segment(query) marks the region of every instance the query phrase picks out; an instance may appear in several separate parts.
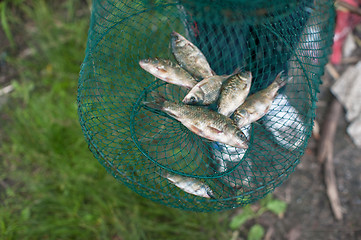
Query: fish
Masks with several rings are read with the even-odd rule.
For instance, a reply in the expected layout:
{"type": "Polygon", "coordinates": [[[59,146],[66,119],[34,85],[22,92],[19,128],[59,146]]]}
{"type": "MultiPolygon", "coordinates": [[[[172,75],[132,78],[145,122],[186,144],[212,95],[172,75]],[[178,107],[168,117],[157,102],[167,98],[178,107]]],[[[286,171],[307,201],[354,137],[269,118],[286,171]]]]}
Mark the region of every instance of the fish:
{"type": "Polygon", "coordinates": [[[156,58],[154,59],[144,59],[139,61],[139,65],[146,71],[150,73],[156,77],[166,82],[183,87],[190,89],[194,87],[198,82],[186,71],[177,64],[174,63],[169,60],[156,58]]]}
{"type": "Polygon", "coordinates": [[[209,77],[214,75],[214,71],[211,68],[205,56],[195,45],[180,34],[174,31],[171,34],[171,46],[173,54],[175,58],[182,68],[186,70],[195,77],[201,79],[209,77]]]}
{"type": "Polygon", "coordinates": [[[281,87],[285,86],[286,83],[292,79],[292,77],[287,78],[282,77],[283,71],[277,75],[277,76],[273,83],[270,84],[267,88],[257,92],[247,98],[245,102],[239,107],[238,107],[234,113],[234,120],[238,127],[240,128],[258,120],[264,116],[267,113],[271,106],[273,101],[276,97],[278,93],[278,91],[281,87]]]}
{"type": "Polygon", "coordinates": [[[207,108],[199,106],[187,105],[183,103],[179,103],[168,101],[163,96],[158,96],[155,101],[149,102],[144,102],[142,103],[148,107],[160,110],[164,112],[175,119],[180,122],[192,132],[206,139],[223,143],[235,147],[247,149],[248,147],[248,140],[244,133],[239,129],[231,119],[207,108]]]}
{"type": "Polygon", "coordinates": [[[184,98],[182,101],[183,103],[195,105],[209,105],[217,101],[218,98],[220,93],[223,82],[233,75],[216,75],[204,79],[196,84],[189,92],[184,98]]]}
{"type": "Polygon", "coordinates": [[[183,177],[183,176],[166,173],[167,174],[162,174],[160,175],[166,178],[172,183],[176,186],[184,191],[193,195],[194,195],[206,198],[210,198],[213,196],[213,192],[209,186],[202,182],[196,179],[188,177],[183,177]]]}
{"type": "MultiPolygon", "coordinates": [[[[245,149],[236,148],[222,143],[217,142],[213,142],[211,145],[211,150],[213,154],[213,162],[217,171],[221,173],[226,171],[229,169],[227,165],[230,163],[238,162],[242,160],[247,150],[245,149]]],[[[245,135],[249,140],[250,134],[251,125],[246,126],[241,129],[241,130],[245,135]]]]}
{"type": "Polygon", "coordinates": [[[290,103],[288,97],[284,94],[278,94],[271,106],[269,111],[264,117],[263,125],[267,130],[271,132],[276,143],[284,148],[292,151],[302,146],[306,142],[307,136],[306,137],[307,130],[306,125],[301,115],[290,103]]]}
{"type": "MultiPolygon", "coordinates": [[[[242,160],[247,150],[245,149],[236,148],[222,143],[217,142],[213,142],[211,145],[211,149],[213,154],[213,158],[216,171],[220,173],[222,173],[230,169],[228,166],[231,164],[236,163],[242,160]]],[[[241,131],[245,134],[248,139],[249,137],[250,125],[249,125],[242,128],[241,131]]]]}
{"type": "Polygon", "coordinates": [[[245,100],[249,93],[251,85],[252,79],[252,72],[242,72],[232,76],[225,81],[221,88],[219,99],[218,108],[218,112],[223,115],[230,117],[233,113],[245,100]]]}

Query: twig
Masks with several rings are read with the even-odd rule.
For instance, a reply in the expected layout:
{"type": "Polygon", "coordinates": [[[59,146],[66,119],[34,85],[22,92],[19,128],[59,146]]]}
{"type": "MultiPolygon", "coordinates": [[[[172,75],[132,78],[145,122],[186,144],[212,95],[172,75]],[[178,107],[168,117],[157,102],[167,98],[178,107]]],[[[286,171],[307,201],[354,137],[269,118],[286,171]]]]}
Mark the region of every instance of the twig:
{"type": "Polygon", "coordinates": [[[319,140],[320,138],[320,125],[319,127],[318,121],[314,120],[314,125],[312,130],[312,134],[315,140],[319,140]]]}
{"type": "Polygon", "coordinates": [[[14,87],[11,85],[9,85],[1,89],[0,90],[0,96],[5,95],[9,93],[14,90],[14,87]]]}
{"type": "Polygon", "coordinates": [[[335,7],[340,9],[341,8],[345,9],[350,12],[357,15],[361,16],[361,9],[350,4],[343,1],[337,0],[336,0],[335,5],[335,7]]]}
{"type": "Polygon", "coordinates": [[[317,158],[320,163],[324,163],[325,181],[327,194],[330,201],[331,207],[334,215],[337,220],[342,220],[342,211],[337,188],[336,179],[334,171],[333,160],[333,144],[335,136],[338,120],[342,112],[342,106],[335,97],[332,101],[330,109],[327,114],[322,132],[317,158]]]}
{"type": "Polygon", "coordinates": [[[326,160],[324,165],[325,175],[325,180],[328,198],[329,198],[332,210],[336,220],[342,220],[342,217],[343,218],[341,205],[338,193],[335,174],[334,175],[333,155],[333,151],[329,151],[327,155],[326,160]]]}
{"type": "Polygon", "coordinates": [[[334,66],[330,63],[329,63],[327,64],[326,65],[326,69],[328,72],[332,77],[332,78],[336,80],[337,79],[340,77],[339,73],[337,71],[334,66]]]}
{"type": "Polygon", "coordinates": [[[342,107],[338,100],[334,99],[331,104],[329,111],[324,122],[323,127],[321,133],[320,143],[319,143],[317,159],[320,163],[324,163],[324,161],[326,158],[329,151],[333,151],[333,144],[338,121],[342,111],[342,107]]]}
{"type": "Polygon", "coordinates": [[[273,235],[274,235],[275,230],[272,226],[270,227],[269,227],[265,235],[264,240],[271,240],[273,235]]]}
{"type": "Polygon", "coordinates": [[[237,240],[240,232],[237,230],[235,231],[233,231],[232,235],[231,240],[237,240]]]}
{"type": "MultiPolygon", "coordinates": [[[[355,64],[360,61],[359,57],[349,57],[347,58],[343,58],[341,61],[342,64],[355,64]]],[[[358,45],[361,46],[361,43],[358,45]]]]}

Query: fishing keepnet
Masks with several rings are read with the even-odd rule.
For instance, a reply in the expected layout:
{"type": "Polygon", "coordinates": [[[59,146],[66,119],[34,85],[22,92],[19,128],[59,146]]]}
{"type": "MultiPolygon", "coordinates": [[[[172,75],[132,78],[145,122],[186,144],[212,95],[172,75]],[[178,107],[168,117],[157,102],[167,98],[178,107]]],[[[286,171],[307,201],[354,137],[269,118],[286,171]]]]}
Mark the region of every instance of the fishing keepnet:
{"type": "Polygon", "coordinates": [[[125,0],[94,0],[85,58],[80,73],[77,98],[80,123],[90,149],[99,162],[118,180],[142,196],[168,206],[194,211],[219,211],[252,203],[270,193],[292,173],[303,155],[312,130],[319,84],[331,49],[335,14],[332,0],[273,0],[225,0],[180,1],[152,0],[135,1],[125,0]],[[281,71],[293,78],[282,88],[266,114],[259,120],[241,129],[249,139],[249,149],[235,148],[222,143],[207,140],[193,133],[178,121],[161,111],[147,107],[143,103],[155,100],[156,93],[180,103],[189,90],[157,79],[139,66],[139,60],[151,58],[164,58],[176,63],[170,45],[172,31],[180,33],[200,49],[217,75],[230,74],[237,68],[253,73],[250,95],[268,87],[281,71]],[[189,193],[169,180],[166,176],[176,176],[208,186],[209,198],[189,193]]]}

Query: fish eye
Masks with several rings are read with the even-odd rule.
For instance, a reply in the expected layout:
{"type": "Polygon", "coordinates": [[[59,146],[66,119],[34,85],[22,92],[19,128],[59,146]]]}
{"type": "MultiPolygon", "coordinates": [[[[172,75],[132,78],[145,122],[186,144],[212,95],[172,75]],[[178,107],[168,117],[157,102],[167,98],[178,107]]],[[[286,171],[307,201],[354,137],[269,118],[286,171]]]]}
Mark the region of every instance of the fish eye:
{"type": "Polygon", "coordinates": [[[241,139],[247,139],[243,132],[239,131],[237,132],[237,136],[241,139]]]}
{"type": "Polygon", "coordinates": [[[193,95],[191,98],[190,96],[190,102],[192,103],[196,103],[196,99],[193,95]]]}
{"type": "Polygon", "coordinates": [[[242,117],[246,117],[248,113],[246,110],[243,109],[239,112],[242,117]]]}

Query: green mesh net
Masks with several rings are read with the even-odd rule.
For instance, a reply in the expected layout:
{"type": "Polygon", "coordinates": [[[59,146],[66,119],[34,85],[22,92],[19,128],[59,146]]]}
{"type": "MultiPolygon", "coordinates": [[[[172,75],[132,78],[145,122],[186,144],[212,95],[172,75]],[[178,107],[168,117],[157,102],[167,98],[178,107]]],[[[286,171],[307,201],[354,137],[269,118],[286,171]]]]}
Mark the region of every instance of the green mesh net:
{"type": "Polygon", "coordinates": [[[305,150],[312,129],[319,85],[331,46],[334,26],[334,9],[332,0],[273,0],[234,0],[220,1],[202,0],[166,1],[94,0],[85,59],[81,70],[78,89],[78,108],[81,125],[90,149],[94,155],[110,174],[140,195],[168,206],[195,211],[216,211],[238,207],[254,202],[271,192],[293,172],[305,150]],[[180,33],[200,49],[217,75],[230,74],[237,68],[252,72],[253,76],[250,95],[268,87],[280,72],[293,77],[279,92],[266,114],[259,120],[242,128],[249,141],[249,149],[236,148],[219,142],[210,141],[192,132],[178,121],[163,112],[146,107],[143,102],[154,100],[154,92],[160,93],[168,99],[180,103],[189,90],[156,78],[138,66],[141,59],[156,58],[175,60],[170,45],[172,30],[180,33]]]}

